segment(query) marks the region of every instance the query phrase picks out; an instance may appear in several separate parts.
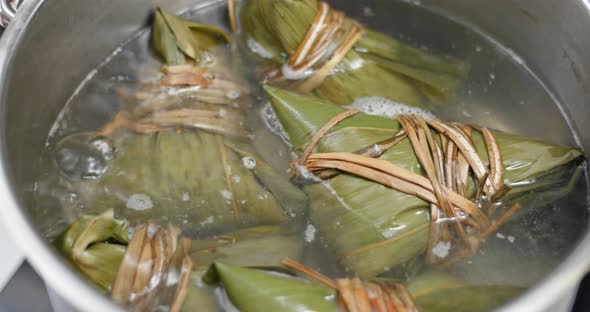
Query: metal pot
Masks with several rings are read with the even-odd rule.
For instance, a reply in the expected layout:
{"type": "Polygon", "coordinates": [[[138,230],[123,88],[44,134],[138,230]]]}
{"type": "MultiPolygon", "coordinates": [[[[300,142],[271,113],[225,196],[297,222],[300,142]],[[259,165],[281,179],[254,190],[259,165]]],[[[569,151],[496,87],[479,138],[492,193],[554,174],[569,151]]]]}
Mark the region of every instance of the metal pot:
{"type": "MultiPolygon", "coordinates": [[[[144,26],[151,10],[160,3],[171,9],[193,7],[223,0],[181,0],[159,1],[133,0],[117,1],[95,0],[29,0],[24,2],[17,15],[3,35],[0,45],[0,146],[2,160],[0,164],[0,188],[1,210],[12,232],[30,261],[46,282],[60,296],[77,308],[86,311],[107,311],[120,309],[107,298],[99,294],[63,261],[61,257],[50,247],[39,227],[39,220],[46,222],[60,222],[60,210],[42,212],[32,209],[30,194],[33,183],[39,174],[38,161],[48,132],[62,107],[82,79],[121,43],[130,38],[144,26]]],[[[569,117],[571,127],[577,133],[582,149],[590,149],[590,63],[587,53],[590,49],[590,37],[586,34],[590,26],[590,0],[561,1],[541,0],[537,1],[517,0],[496,1],[476,0],[450,0],[446,1],[422,0],[421,5],[444,12],[459,21],[470,25],[512,50],[540,80],[561,105],[562,113],[569,117]]],[[[590,266],[590,235],[586,235],[568,257],[545,278],[519,298],[502,308],[506,311],[539,311],[567,305],[566,296],[570,295],[590,266]]],[[[539,130],[550,125],[541,124],[539,130]]]]}

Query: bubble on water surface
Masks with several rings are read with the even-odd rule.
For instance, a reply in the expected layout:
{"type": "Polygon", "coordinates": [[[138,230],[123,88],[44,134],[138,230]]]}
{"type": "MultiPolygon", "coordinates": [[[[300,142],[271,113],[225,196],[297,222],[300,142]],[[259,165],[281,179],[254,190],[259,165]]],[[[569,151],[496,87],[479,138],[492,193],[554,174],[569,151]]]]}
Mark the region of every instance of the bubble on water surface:
{"type": "Polygon", "coordinates": [[[385,98],[376,96],[370,96],[357,99],[350,105],[347,108],[358,110],[366,114],[379,116],[389,118],[393,118],[399,115],[419,115],[427,119],[434,119],[434,115],[425,110],[395,102],[385,98]]]}
{"type": "Polygon", "coordinates": [[[54,155],[54,159],[61,175],[71,180],[76,181],[87,179],[95,179],[100,177],[106,172],[108,165],[108,161],[114,158],[116,153],[115,148],[111,141],[105,138],[100,137],[96,137],[92,134],[85,133],[71,136],[65,138],[57,144],[54,155]]]}
{"type": "Polygon", "coordinates": [[[153,203],[151,199],[148,195],[144,194],[132,194],[128,199],[126,205],[126,207],[130,209],[142,211],[143,210],[147,210],[153,208],[153,203]]]}
{"type": "Polygon", "coordinates": [[[247,156],[242,158],[242,163],[246,168],[250,169],[254,169],[256,166],[256,160],[252,157],[247,156]]]}

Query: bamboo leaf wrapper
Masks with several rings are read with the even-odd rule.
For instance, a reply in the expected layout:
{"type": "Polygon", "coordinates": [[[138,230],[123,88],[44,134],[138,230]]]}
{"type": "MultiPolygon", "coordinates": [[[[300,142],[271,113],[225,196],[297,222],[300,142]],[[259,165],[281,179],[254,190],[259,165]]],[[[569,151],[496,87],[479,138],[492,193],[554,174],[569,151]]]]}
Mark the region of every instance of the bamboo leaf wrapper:
{"type": "MultiPolygon", "coordinates": [[[[240,311],[259,311],[263,310],[282,311],[352,311],[343,308],[340,295],[337,291],[315,281],[311,281],[291,276],[277,274],[273,272],[254,270],[216,262],[207,273],[204,278],[208,283],[217,284],[221,282],[231,301],[240,311]]],[[[422,312],[481,311],[487,311],[513,298],[523,290],[519,287],[470,285],[447,274],[427,271],[412,282],[408,283],[407,289],[422,312]]],[[[378,279],[373,282],[392,283],[396,281],[384,279],[378,279]]],[[[377,294],[373,293],[372,301],[377,294]]]]}
{"type": "MultiPolygon", "coordinates": [[[[361,277],[372,277],[415,258],[427,250],[429,235],[429,205],[421,199],[352,175],[342,174],[323,183],[313,184],[305,187],[311,202],[310,214],[322,237],[326,240],[342,263],[361,277]]],[[[505,167],[504,178],[507,184],[530,179],[569,163],[582,156],[581,152],[572,148],[556,146],[496,131],[495,133],[505,167]]],[[[324,100],[311,96],[306,96],[267,86],[266,91],[291,143],[299,151],[317,131],[333,117],[345,110],[324,100]]],[[[317,145],[317,152],[352,152],[393,136],[401,128],[397,121],[375,116],[357,114],[338,123],[317,145]]],[[[425,175],[408,140],[404,139],[384,153],[380,158],[419,174],[425,175]]],[[[472,139],[477,150],[484,162],[488,162],[485,145],[479,132],[473,130],[472,139]]],[[[517,187],[510,192],[519,192],[517,187]]]]}
{"type": "Polygon", "coordinates": [[[231,43],[231,39],[224,30],[214,26],[201,24],[180,18],[158,7],[155,11],[152,39],[152,44],[154,48],[162,57],[166,64],[173,65],[184,64],[189,59],[199,61],[203,53],[211,48],[224,43],[231,43]]]}
{"type": "Polygon", "coordinates": [[[119,265],[122,260],[126,250],[126,245],[128,242],[127,223],[120,220],[114,219],[113,211],[111,210],[97,216],[83,216],[56,240],[55,245],[71,262],[75,266],[84,274],[100,289],[104,291],[109,291],[115,278],[119,265]]]}
{"type": "MultiPolygon", "coordinates": [[[[369,96],[379,96],[414,106],[425,106],[428,101],[441,102],[447,101],[466,77],[468,69],[466,65],[459,61],[437,56],[409,46],[381,33],[366,29],[363,35],[332,72],[314,91],[316,95],[340,105],[351,104],[354,99],[369,96]]],[[[266,60],[282,66],[287,62],[287,58],[295,54],[314,20],[321,2],[314,0],[248,0],[244,5],[241,16],[241,34],[246,44],[257,56],[258,62],[264,64],[266,60]]]]}
{"type": "MultiPolygon", "coordinates": [[[[71,225],[55,242],[56,247],[91,281],[105,292],[120,291],[115,284],[119,282],[133,282],[144,268],[153,267],[147,276],[151,282],[145,285],[145,289],[133,289],[135,298],[132,305],[134,309],[146,308],[152,304],[169,304],[171,290],[177,289],[176,282],[180,283],[174,275],[180,273],[172,266],[178,259],[176,258],[185,243],[182,239],[177,242],[178,230],[171,226],[163,227],[154,224],[136,226],[131,240],[127,239],[128,230],[126,221],[114,218],[112,208],[101,215],[85,215],[71,225]],[[134,242],[138,241],[137,235],[148,240],[145,244],[153,252],[162,252],[159,256],[152,254],[152,258],[143,259],[144,249],[135,250],[143,257],[134,261],[123,260],[129,258],[134,242]],[[138,271],[131,276],[131,281],[121,280],[122,267],[132,266],[131,272],[138,271]],[[161,255],[167,259],[160,264],[168,269],[158,269],[161,255]],[[147,235],[148,228],[154,233],[147,235]]],[[[192,311],[196,308],[203,311],[217,311],[219,307],[216,301],[213,288],[203,283],[201,279],[214,261],[223,261],[234,265],[264,268],[280,268],[281,259],[286,256],[299,260],[302,255],[302,241],[297,235],[277,226],[258,226],[215,236],[205,239],[192,241],[188,254],[192,260],[192,272],[186,289],[187,295],[179,307],[181,311],[192,311]]]]}
{"type": "Polygon", "coordinates": [[[273,275],[259,271],[216,262],[207,274],[205,280],[209,283],[223,282],[224,287],[232,303],[242,311],[248,312],[261,311],[336,311],[334,291],[326,286],[309,281],[289,277],[273,275]]]}
{"type": "MultiPolygon", "coordinates": [[[[242,156],[230,148],[232,140],[202,131],[186,130],[181,132],[164,131],[151,134],[126,136],[116,143],[120,154],[110,162],[108,172],[98,180],[84,181],[79,193],[84,202],[92,202],[97,207],[113,207],[123,215],[138,221],[159,218],[182,225],[184,219],[200,226],[200,231],[217,230],[231,225],[276,224],[288,220],[285,210],[290,207],[282,207],[277,197],[262,184],[254,171],[244,165],[242,156]],[[134,206],[135,199],[144,200],[140,206],[134,206]]],[[[305,202],[305,196],[294,186],[287,184],[275,192],[288,197],[281,199],[287,203],[305,202]]],[[[266,179],[269,173],[273,174],[273,168],[262,169],[266,179]]],[[[271,176],[268,182],[273,182],[282,177],[271,176]]],[[[257,166],[263,167],[264,163],[258,159],[257,166]]]]}

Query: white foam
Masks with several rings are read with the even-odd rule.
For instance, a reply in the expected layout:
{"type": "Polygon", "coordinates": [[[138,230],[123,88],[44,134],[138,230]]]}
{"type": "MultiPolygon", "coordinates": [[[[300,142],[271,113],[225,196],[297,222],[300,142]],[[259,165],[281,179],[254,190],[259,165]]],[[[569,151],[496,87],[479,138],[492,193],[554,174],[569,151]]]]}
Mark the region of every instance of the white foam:
{"type": "Polygon", "coordinates": [[[179,280],[179,272],[176,270],[169,270],[166,277],[166,286],[172,286],[178,284],[179,280]]]}
{"type": "Polygon", "coordinates": [[[261,193],[257,194],[257,198],[261,200],[265,200],[269,198],[269,197],[268,193],[259,194],[261,193]]]}
{"type": "Polygon", "coordinates": [[[202,54],[201,59],[201,63],[206,64],[210,64],[214,62],[215,62],[215,56],[210,53],[211,52],[206,51],[202,54]]]}
{"type": "Polygon", "coordinates": [[[181,200],[186,202],[187,201],[191,200],[190,199],[190,194],[187,192],[183,192],[181,196],[181,200]]]}
{"type": "Polygon", "coordinates": [[[307,78],[313,75],[314,74],[314,70],[310,69],[302,71],[298,71],[294,70],[286,63],[281,67],[281,71],[284,77],[290,80],[299,80],[307,78]]]}
{"type": "Polygon", "coordinates": [[[261,44],[252,38],[248,38],[247,41],[248,48],[254,53],[264,58],[268,59],[272,59],[274,56],[271,52],[267,51],[261,44]]]}
{"type": "Polygon", "coordinates": [[[288,136],[276,114],[270,102],[267,102],[263,107],[260,112],[263,120],[267,128],[271,130],[272,132],[276,134],[285,142],[289,145],[288,136]]]}
{"type": "Polygon", "coordinates": [[[241,93],[239,91],[235,90],[231,90],[227,92],[226,91],[225,97],[229,99],[234,100],[240,97],[241,93]]]}
{"type": "Polygon", "coordinates": [[[168,96],[172,96],[181,95],[187,93],[193,93],[197,92],[203,88],[202,86],[198,85],[194,86],[176,88],[171,88],[165,89],[165,93],[162,93],[158,95],[156,99],[160,99],[165,98],[168,96]]]}
{"type": "Polygon", "coordinates": [[[252,157],[247,156],[242,158],[242,164],[248,169],[254,169],[256,166],[256,159],[255,159],[252,157]]]}
{"type": "Polygon", "coordinates": [[[427,119],[433,119],[436,117],[431,113],[422,109],[408,106],[403,104],[392,101],[388,99],[376,96],[367,97],[356,99],[351,106],[350,104],[347,108],[355,109],[367,114],[390,118],[400,115],[419,115],[427,119]]]}
{"type": "Polygon", "coordinates": [[[218,110],[218,112],[217,117],[222,118],[224,118],[227,114],[227,110],[223,107],[218,110]]]}
{"type": "Polygon", "coordinates": [[[304,238],[306,242],[310,243],[314,241],[315,239],[316,231],[317,231],[314,225],[310,223],[311,224],[308,224],[304,233],[304,238]]]}
{"type": "Polygon", "coordinates": [[[148,195],[144,194],[133,194],[127,199],[126,206],[127,208],[135,210],[147,210],[153,208],[153,203],[151,199],[148,195]]]}
{"type": "Polygon", "coordinates": [[[421,1],[419,0],[402,0],[403,2],[417,6],[420,6],[421,5],[421,1]]]}
{"type": "Polygon", "coordinates": [[[220,191],[221,194],[224,199],[228,200],[232,200],[233,194],[229,190],[225,189],[224,189],[220,191]]]}
{"type": "Polygon", "coordinates": [[[205,225],[209,224],[213,224],[215,219],[214,216],[209,216],[209,217],[204,220],[205,221],[200,222],[200,225],[204,226],[205,225]]]}
{"type": "Polygon", "coordinates": [[[515,236],[509,235],[508,234],[507,239],[510,243],[515,243],[513,242],[517,239],[514,237],[515,236]]]}
{"type": "Polygon", "coordinates": [[[302,177],[305,180],[311,181],[317,183],[319,183],[323,181],[308,170],[307,167],[299,165],[296,166],[298,176],[302,177]]]}
{"type": "Polygon", "coordinates": [[[446,258],[449,254],[449,253],[451,246],[451,242],[439,241],[432,249],[432,253],[438,257],[441,258],[446,258]]]}

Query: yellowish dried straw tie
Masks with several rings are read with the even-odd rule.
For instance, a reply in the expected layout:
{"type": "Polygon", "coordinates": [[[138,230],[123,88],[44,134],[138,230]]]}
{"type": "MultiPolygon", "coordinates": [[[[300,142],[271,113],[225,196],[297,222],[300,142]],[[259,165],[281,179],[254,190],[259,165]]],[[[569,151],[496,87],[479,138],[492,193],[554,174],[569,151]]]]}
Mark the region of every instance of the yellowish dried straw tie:
{"type": "Polygon", "coordinates": [[[284,258],[281,263],[285,266],[308,276],[336,290],[338,303],[343,310],[347,312],[417,312],[418,310],[411,296],[403,284],[390,281],[363,281],[356,277],[352,278],[342,278],[334,280],[302,264],[288,258],[284,258]]]}
{"type": "MultiPolygon", "coordinates": [[[[430,213],[431,217],[428,256],[429,261],[435,263],[448,263],[474,253],[478,248],[479,240],[494,231],[519,209],[521,205],[516,205],[493,222],[489,222],[494,212],[486,208],[480,209],[476,203],[499,199],[511,189],[503,183],[503,165],[499,147],[492,131],[484,128],[477,129],[482,133],[490,162],[489,167],[484,164],[471,139],[471,128],[463,125],[446,123],[439,120],[428,120],[416,115],[404,115],[396,117],[403,128],[392,138],[387,140],[386,148],[390,148],[402,139],[408,137],[416,156],[426,173],[426,177],[377,158],[384,153],[369,153],[370,146],[353,153],[334,152],[330,153],[311,153],[324,135],[338,123],[359,112],[353,110],[340,113],[323,126],[310,141],[298,163],[323,179],[331,178],[339,172],[344,172],[368,179],[404,193],[416,196],[431,204],[430,213]],[[443,257],[433,254],[433,248],[441,241],[448,243],[455,242],[454,255],[443,257]],[[467,183],[471,171],[477,180],[478,190],[476,196],[471,199],[467,199],[467,183]],[[432,130],[439,134],[439,141],[434,138],[432,130]]],[[[349,252],[347,256],[367,251],[363,248],[349,252]]]]}
{"type": "Polygon", "coordinates": [[[163,66],[160,70],[164,75],[159,81],[146,84],[142,87],[149,90],[138,91],[134,96],[126,94],[125,90],[119,90],[120,95],[131,100],[137,106],[129,111],[121,111],[108,123],[96,132],[100,135],[109,136],[118,129],[124,129],[143,134],[165,131],[181,127],[200,129],[218,134],[239,137],[243,136],[241,124],[242,116],[238,108],[234,107],[234,100],[227,97],[228,92],[235,92],[239,98],[242,94],[248,94],[248,90],[220,72],[216,73],[207,68],[186,64],[181,65],[163,66]],[[181,107],[177,107],[182,94],[191,97],[191,104],[183,103],[181,107]],[[207,108],[212,105],[219,105],[221,108],[207,108]],[[162,93],[163,88],[173,88],[162,93]],[[140,106],[135,102],[140,101],[140,106]]]}
{"type": "Polygon", "coordinates": [[[137,228],[130,242],[116,276],[111,295],[116,302],[125,306],[132,305],[137,311],[162,304],[158,295],[161,289],[168,287],[166,279],[168,273],[174,270],[178,271],[178,282],[172,293],[171,301],[163,304],[170,304],[170,311],[174,312],[179,311],[186,297],[189,279],[192,268],[192,262],[189,255],[191,241],[187,238],[179,238],[179,229],[169,225],[165,227],[146,224],[137,228]],[[157,227],[156,232],[150,237],[149,232],[150,227],[157,227]]]}
{"type": "Polygon", "coordinates": [[[326,2],[320,2],[318,8],[315,18],[302,41],[299,45],[296,51],[282,68],[283,76],[289,79],[289,76],[308,76],[308,73],[312,72],[311,76],[300,82],[296,89],[301,92],[310,92],[319,86],[331,72],[342,60],[348,52],[364,34],[364,29],[358,22],[346,17],[344,13],[333,9],[326,2]]]}

